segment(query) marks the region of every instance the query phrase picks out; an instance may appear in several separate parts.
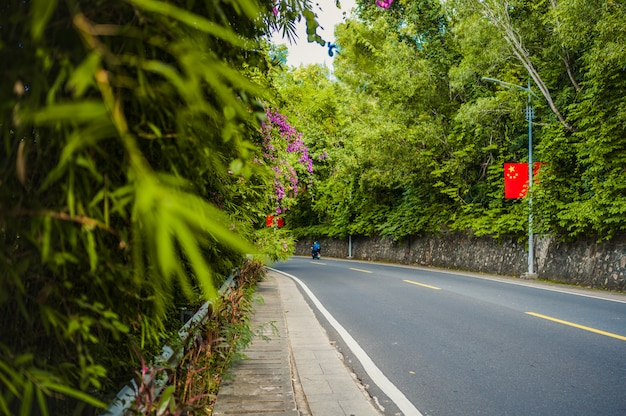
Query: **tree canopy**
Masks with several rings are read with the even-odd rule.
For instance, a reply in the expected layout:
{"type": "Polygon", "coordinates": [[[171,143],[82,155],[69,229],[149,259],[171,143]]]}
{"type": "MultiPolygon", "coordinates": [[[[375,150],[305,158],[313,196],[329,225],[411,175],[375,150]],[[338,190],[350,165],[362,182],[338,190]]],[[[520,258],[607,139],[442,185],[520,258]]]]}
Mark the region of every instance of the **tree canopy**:
{"type": "Polygon", "coordinates": [[[299,125],[312,148],[328,151],[330,168],[316,175],[317,187],[301,205],[310,207],[308,213],[292,211],[289,222],[314,228],[300,228],[299,233],[337,236],[379,234],[398,239],[412,235],[453,231],[470,232],[479,235],[526,235],[528,204],[522,199],[504,199],[503,163],[527,161],[528,127],[524,110],[529,96],[524,90],[530,80],[535,117],[533,123],[534,159],[543,163],[533,192],[535,225],[537,231],[571,239],[583,235],[606,240],[626,229],[624,105],[625,57],[622,45],[626,20],[624,5],[619,1],[563,0],[528,1],[522,0],[414,0],[398,0],[379,5],[372,1],[359,1],[358,16],[336,27],[338,52],[332,77],[322,84],[318,78],[299,76],[310,68],[297,68],[282,76],[276,87],[283,92],[289,117],[317,121],[299,125]],[[333,130],[317,114],[317,108],[329,109],[322,117],[333,122],[333,130]],[[309,112],[311,96],[318,98],[309,112]],[[507,83],[521,88],[504,88],[507,83]],[[297,87],[301,94],[290,94],[297,87]]]}

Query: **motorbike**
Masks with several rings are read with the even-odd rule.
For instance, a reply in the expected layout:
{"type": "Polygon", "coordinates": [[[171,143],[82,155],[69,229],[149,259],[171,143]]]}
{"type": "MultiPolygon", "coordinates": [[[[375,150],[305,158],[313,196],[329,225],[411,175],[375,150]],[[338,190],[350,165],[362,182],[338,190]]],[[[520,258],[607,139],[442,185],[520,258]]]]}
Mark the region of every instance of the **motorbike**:
{"type": "Polygon", "coordinates": [[[320,259],[320,249],[313,249],[312,247],[312,259],[320,259]]]}

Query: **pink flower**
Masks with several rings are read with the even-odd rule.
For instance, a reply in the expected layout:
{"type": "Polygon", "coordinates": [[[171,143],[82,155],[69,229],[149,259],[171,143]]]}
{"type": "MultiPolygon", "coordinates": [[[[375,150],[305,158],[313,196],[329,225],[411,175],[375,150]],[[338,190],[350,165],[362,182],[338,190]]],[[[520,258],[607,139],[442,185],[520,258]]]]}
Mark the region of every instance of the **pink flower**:
{"type": "Polygon", "coordinates": [[[384,9],[388,9],[391,5],[393,2],[393,0],[376,0],[375,4],[379,7],[384,9]]]}

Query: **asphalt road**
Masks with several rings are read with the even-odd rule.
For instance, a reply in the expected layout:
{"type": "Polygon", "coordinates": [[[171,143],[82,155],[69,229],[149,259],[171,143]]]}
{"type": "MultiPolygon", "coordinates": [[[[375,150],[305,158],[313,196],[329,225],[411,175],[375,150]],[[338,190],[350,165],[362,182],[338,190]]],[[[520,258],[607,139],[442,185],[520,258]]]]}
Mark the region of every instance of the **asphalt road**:
{"type": "MultiPolygon", "coordinates": [[[[613,294],[604,299],[605,292],[572,290],[567,287],[445,271],[341,260],[295,257],[272,267],[298,277],[358,343],[381,371],[423,415],[548,415],[552,416],[593,415],[626,415],[626,296],[613,294]]],[[[379,397],[381,393],[356,362],[353,371],[370,386],[373,397],[379,397]]],[[[380,398],[387,415],[397,414],[398,410],[387,398],[380,398]]],[[[331,338],[339,336],[324,320],[331,338]]]]}

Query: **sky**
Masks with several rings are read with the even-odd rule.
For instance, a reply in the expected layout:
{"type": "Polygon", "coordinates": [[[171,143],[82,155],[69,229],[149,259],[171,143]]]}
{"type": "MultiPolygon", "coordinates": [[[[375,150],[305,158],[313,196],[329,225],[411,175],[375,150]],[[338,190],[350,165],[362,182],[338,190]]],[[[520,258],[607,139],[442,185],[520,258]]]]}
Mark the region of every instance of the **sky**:
{"type": "MultiPolygon", "coordinates": [[[[324,64],[331,68],[333,58],[328,55],[328,50],[327,45],[323,47],[316,43],[308,43],[306,35],[306,27],[304,19],[297,25],[297,29],[298,38],[295,44],[291,45],[287,39],[283,39],[279,33],[275,34],[272,38],[273,43],[277,44],[284,44],[289,48],[288,65],[297,67],[301,65],[316,64],[324,64]]],[[[318,0],[313,2],[313,10],[318,16],[318,23],[325,29],[318,28],[318,33],[324,40],[334,42],[334,26],[342,21],[344,17],[343,13],[350,17],[351,10],[357,6],[355,0],[341,0],[341,9],[338,9],[335,4],[335,0],[318,0]]]]}

